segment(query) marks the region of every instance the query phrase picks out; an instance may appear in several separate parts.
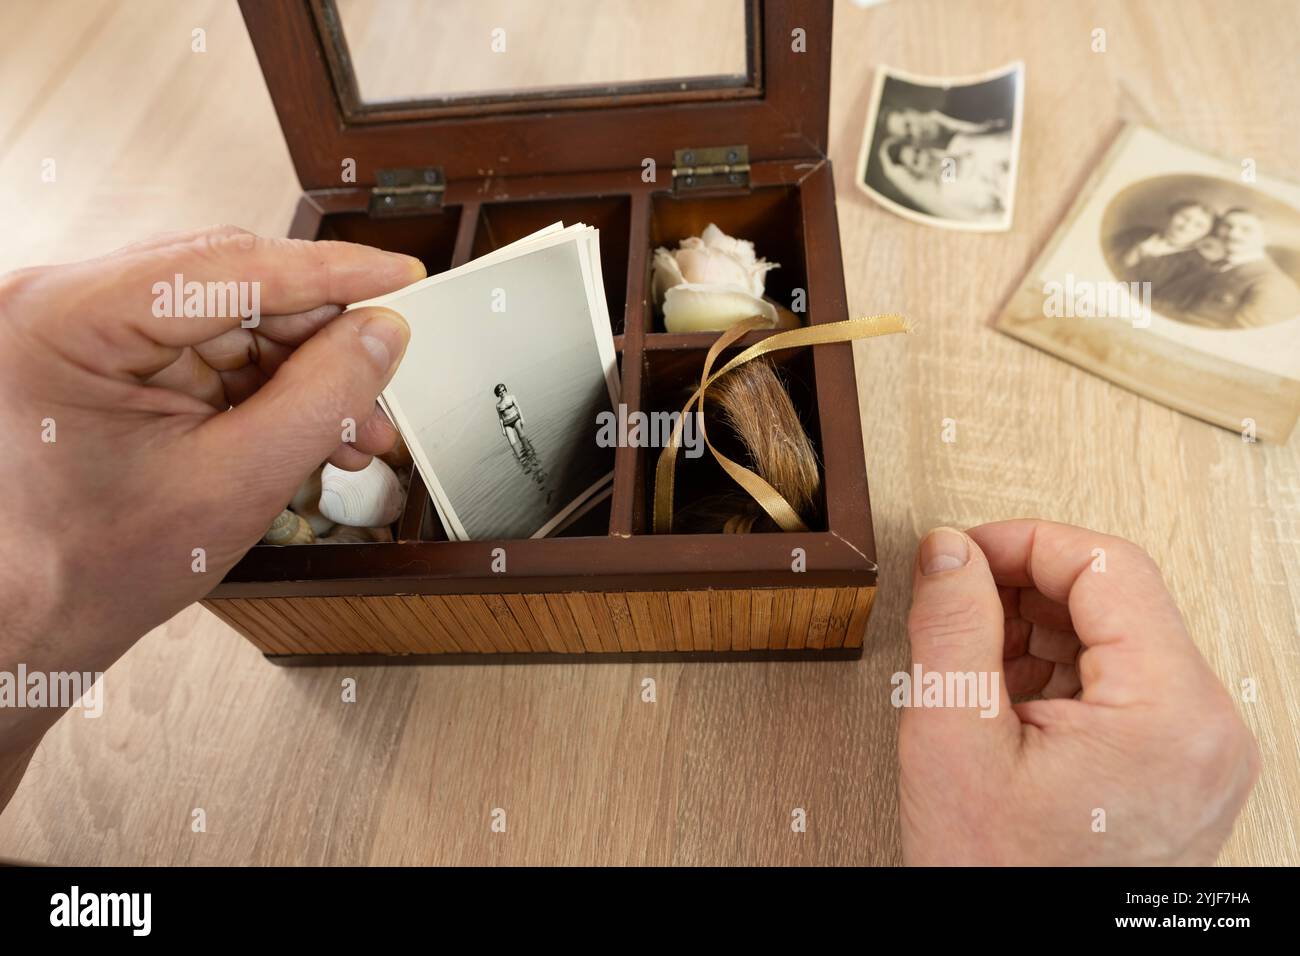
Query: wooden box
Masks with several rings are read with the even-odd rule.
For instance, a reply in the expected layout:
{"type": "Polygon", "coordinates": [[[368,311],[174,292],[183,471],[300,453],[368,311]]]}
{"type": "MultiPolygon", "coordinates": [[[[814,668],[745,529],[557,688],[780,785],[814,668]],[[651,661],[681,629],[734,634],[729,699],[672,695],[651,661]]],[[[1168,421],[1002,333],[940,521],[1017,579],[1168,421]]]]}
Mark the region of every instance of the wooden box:
{"type": "MultiPolygon", "coordinates": [[[[588,88],[556,87],[520,94],[447,96],[372,103],[359,94],[342,14],[355,0],[240,0],[304,192],[290,230],[295,238],[348,240],[419,256],[432,273],[464,262],[558,219],[599,227],[603,275],[620,361],[623,400],[630,411],[680,408],[680,389],[697,378],[713,334],[665,334],[657,325],[649,284],[653,249],[699,232],[709,222],[756,244],[759,254],[781,264],[769,277],[768,294],[787,305],[804,289],[807,323],[827,323],[848,318],[830,162],[826,157],[832,14],[830,0],[741,0],[745,70],[738,74],[588,88]],[[343,178],[351,161],[356,181],[343,178]]],[[[792,393],[825,469],[821,524],[807,533],[652,535],[650,517],[656,449],[618,448],[611,500],[560,537],[537,540],[448,542],[417,475],[391,543],[255,546],[204,603],[270,657],[288,663],[327,662],[340,656],[417,661],[810,658],[839,659],[859,656],[876,585],[875,554],[851,345],[835,344],[780,353],[792,393]],[[491,573],[493,548],[508,546],[508,574],[491,573]]],[[[679,465],[677,499],[680,504],[729,480],[707,457],[679,465]]],[[[750,332],[742,346],[773,333],[750,332]]]]}

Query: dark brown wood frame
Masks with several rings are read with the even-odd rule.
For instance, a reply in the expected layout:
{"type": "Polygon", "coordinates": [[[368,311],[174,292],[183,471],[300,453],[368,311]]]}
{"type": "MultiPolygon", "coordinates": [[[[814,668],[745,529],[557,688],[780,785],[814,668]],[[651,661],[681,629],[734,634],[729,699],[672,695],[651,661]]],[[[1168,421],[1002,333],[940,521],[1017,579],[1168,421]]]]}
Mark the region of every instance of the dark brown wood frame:
{"type": "Polygon", "coordinates": [[[630,103],[619,96],[597,98],[579,108],[561,109],[554,103],[542,114],[533,111],[399,121],[394,117],[369,117],[365,123],[352,122],[338,94],[310,0],[241,0],[241,6],[300,181],[306,190],[340,186],[343,160],[355,159],[358,185],[374,185],[378,169],[441,166],[448,180],[488,180],[561,171],[634,170],[650,157],[663,169],[671,168],[674,148],[746,143],[752,159],[806,159],[826,156],[832,8],[829,0],[761,0],[762,95],[749,98],[713,97],[706,101],[630,103]],[[794,53],[790,39],[795,29],[803,29],[807,51],[794,53]]]}
{"type": "Polygon", "coordinates": [[[436,96],[399,101],[366,101],[361,98],[349,48],[334,0],[311,0],[312,10],[343,117],[347,123],[387,122],[396,120],[429,119],[452,116],[476,116],[512,112],[606,107],[612,94],[624,105],[685,102],[759,96],[763,94],[761,62],[762,55],[760,9],[756,0],[744,0],[746,11],[746,73],[735,77],[723,76],[678,77],[670,80],[615,84],[601,88],[597,94],[584,87],[560,87],[501,94],[436,96]]]}

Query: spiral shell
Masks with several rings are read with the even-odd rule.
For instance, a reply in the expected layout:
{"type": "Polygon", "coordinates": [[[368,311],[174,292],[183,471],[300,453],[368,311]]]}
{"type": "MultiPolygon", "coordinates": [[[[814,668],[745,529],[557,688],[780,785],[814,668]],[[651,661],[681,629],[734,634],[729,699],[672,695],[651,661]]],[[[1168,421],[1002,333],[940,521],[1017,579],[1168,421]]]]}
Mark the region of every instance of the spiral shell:
{"type": "Polygon", "coordinates": [[[335,523],[319,512],[319,502],[321,491],[321,473],[322,469],[319,465],[304,481],[289,504],[289,508],[303,518],[310,526],[317,539],[326,535],[335,527],[335,523]]]}
{"type": "Polygon", "coordinates": [[[391,468],[378,458],[374,458],[366,468],[356,472],[347,471],[326,463],[322,471],[319,510],[328,519],[340,525],[370,528],[388,525],[395,521],[401,513],[404,495],[400,482],[391,468]]]}
{"type": "Polygon", "coordinates": [[[262,539],[264,543],[272,545],[290,545],[312,543],[315,537],[310,525],[300,516],[293,512],[286,509],[278,515],[262,539]]]}
{"type": "Polygon", "coordinates": [[[317,510],[307,510],[300,513],[301,517],[308,523],[317,539],[329,534],[337,525],[317,510]]]}

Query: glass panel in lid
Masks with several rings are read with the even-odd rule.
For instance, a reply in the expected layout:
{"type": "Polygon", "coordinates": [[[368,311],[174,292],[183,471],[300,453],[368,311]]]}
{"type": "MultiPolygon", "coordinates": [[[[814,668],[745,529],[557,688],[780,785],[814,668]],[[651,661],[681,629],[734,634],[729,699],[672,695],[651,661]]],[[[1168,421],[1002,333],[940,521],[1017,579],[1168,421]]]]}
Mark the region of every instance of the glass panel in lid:
{"type": "Polygon", "coordinates": [[[753,0],[343,0],[313,0],[337,88],[349,119],[359,120],[456,113],[610,105],[610,98],[632,103],[760,95],[757,9],[753,0]]]}

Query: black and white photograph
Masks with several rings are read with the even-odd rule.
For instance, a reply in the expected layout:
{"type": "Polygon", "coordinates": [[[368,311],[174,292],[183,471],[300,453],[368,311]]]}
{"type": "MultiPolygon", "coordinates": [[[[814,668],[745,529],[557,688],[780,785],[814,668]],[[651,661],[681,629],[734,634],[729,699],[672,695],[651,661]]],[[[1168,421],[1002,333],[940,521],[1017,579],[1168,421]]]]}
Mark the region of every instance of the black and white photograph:
{"type": "Polygon", "coordinates": [[[1010,228],[1013,212],[1022,110],[1024,65],[1018,61],[977,77],[926,77],[883,65],[877,68],[857,166],[856,183],[872,199],[904,218],[945,228],[997,232],[1010,228]]]}
{"type": "Polygon", "coordinates": [[[1244,420],[1271,439],[1286,439],[1300,412],[1300,186],[1265,174],[1250,158],[1219,157],[1144,126],[1130,124],[1119,133],[997,327],[1124,386],[1207,421],[1239,431],[1244,420]]]}
{"type": "Polygon", "coordinates": [[[413,330],[406,356],[383,396],[384,406],[407,441],[448,534],[463,540],[543,537],[555,531],[599,494],[611,479],[614,450],[595,444],[597,415],[615,409],[618,399],[614,345],[599,269],[598,232],[590,227],[557,225],[395,294],[356,305],[381,305],[401,313],[413,330]]]}

